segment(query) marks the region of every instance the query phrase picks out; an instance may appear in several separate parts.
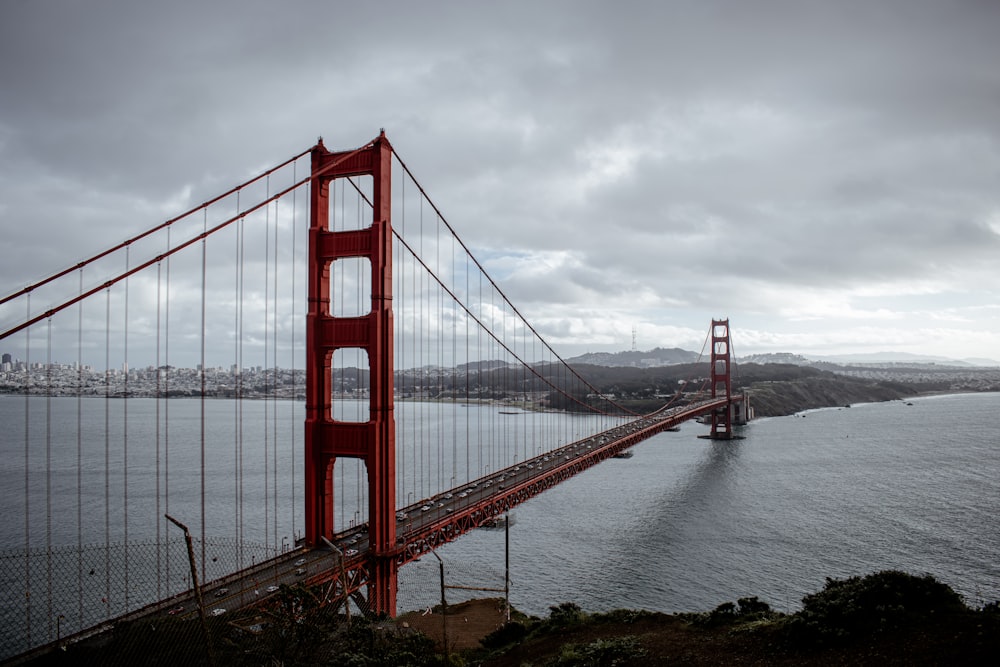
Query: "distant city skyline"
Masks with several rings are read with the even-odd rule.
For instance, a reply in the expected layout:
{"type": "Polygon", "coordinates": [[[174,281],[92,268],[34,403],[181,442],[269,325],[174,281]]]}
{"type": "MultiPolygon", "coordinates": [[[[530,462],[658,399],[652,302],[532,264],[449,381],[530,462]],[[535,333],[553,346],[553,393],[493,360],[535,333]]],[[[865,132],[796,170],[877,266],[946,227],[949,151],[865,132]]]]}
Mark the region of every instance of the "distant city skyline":
{"type": "MultiPolygon", "coordinates": [[[[734,357],[734,361],[754,362],[756,357],[800,357],[813,361],[826,361],[843,365],[858,364],[941,364],[946,365],[950,362],[958,366],[967,365],[989,368],[1000,367],[1000,360],[983,357],[979,358],[969,357],[961,359],[887,351],[880,353],[833,355],[804,355],[794,352],[779,352],[757,353],[734,357]]],[[[244,373],[262,373],[274,369],[285,371],[304,371],[304,364],[289,366],[259,364],[241,367],[234,364],[206,364],[205,368],[213,372],[236,373],[238,368],[244,373]]],[[[146,372],[157,368],[155,364],[122,362],[119,366],[108,368],[98,365],[82,363],[83,370],[101,372],[123,373],[127,370],[146,372]]],[[[12,372],[23,368],[24,361],[11,353],[0,353],[0,372],[12,372]]],[[[50,362],[35,360],[30,362],[32,368],[42,370],[48,366],[72,369],[77,369],[78,361],[64,361],[54,357],[50,362]]],[[[186,366],[171,363],[159,365],[176,369],[200,371],[201,365],[186,366]]],[[[626,354],[629,350],[619,350],[603,354],[626,354]]],[[[420,366],[403,368],[397,367],[397,371],[415,370],[420,366]]],[[[584,354],[566,360],[571,362],[589,355],[584,354]]],[[[640,350],[631,352],[648,353],[653,352],[654,348],[649,350],[640,350]]],[[[653,362],[652,366],[666,365],[653,362]]],[[[455,366],[441,365],[447,369],[455,366]]],[[[697,354],[693,349],[686,352],[697,354]]],[[[536,362],[544,363],[543,359],[536,362]]],[[[360,367],[349,365],[345,367],[360,367]]]]}

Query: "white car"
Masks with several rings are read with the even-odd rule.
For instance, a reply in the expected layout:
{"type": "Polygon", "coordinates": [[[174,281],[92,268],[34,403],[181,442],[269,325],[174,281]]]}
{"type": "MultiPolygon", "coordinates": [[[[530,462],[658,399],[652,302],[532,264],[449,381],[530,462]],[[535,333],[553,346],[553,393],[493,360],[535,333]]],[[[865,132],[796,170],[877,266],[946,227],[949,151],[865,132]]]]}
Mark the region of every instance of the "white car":
{"type": "Polygon", "coordinates": [[[222,615],[226,613],[226,609],[222,608],[216,608],[211,611],[212,616],[218,616],[222,615]]]}
{"type": "Polygon", "coordinates": [[[295,561],[294,565],[299,567],[304,565],[306,563],[306,559],[302,558],[301,558],[296,561],[295,561]]]}
{"type": "Polygon", "coordinates": [[[278,591],[280,587],[276,585],[272,585],[267,587],[266,591],[269,593],[273,593],[278,591]]]}
{"type": "Polygon", "coordinates": [[[359,550],[351,548],[346,550],[345,554],[347,557],[351,557],[357,555],[359,550]]]}

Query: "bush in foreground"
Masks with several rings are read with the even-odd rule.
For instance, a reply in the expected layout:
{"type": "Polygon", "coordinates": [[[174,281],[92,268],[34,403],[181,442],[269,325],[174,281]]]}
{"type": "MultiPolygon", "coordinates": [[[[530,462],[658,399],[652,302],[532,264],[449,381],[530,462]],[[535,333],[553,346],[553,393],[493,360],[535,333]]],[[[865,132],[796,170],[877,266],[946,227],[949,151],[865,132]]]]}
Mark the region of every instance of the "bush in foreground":
{"type": "Polygon", "coordinates": [[[837,643],[903,629],[946,615],[969,611],[958,594],[947,585],[939,582],[929,575],[917,576],[897,571],[884,571],[868,575],[840,580],[828,578],[822,591],[803,597],[803,609],[789,617],[786,626],[791,639],[800,642],[837,643]]]}

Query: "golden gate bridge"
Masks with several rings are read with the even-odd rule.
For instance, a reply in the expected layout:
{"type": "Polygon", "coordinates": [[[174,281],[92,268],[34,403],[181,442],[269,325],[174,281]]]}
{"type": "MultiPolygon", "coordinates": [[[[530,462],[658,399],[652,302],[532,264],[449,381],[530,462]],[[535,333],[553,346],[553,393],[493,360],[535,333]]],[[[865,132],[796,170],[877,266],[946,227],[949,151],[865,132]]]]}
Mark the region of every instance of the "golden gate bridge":
{"type": "Polygon", "coordinates": [[[713,439],[728,439],[747,416],[749,402],[732,390],[729,320],[711,321],[707,373],[653,411],[640,414],[596,387],[561,358],[489,275],[382,133],[360,149],[330,152],[322,142],[177,216],[0,299],[0,346],[18,355],[3,366],[3,511],[7,519],[0,558],[3,586],[1,657],[23,655],[91,637],[125,620],[174,613],[191,617],[219,597],[230,614],[262,605],[284,583],[298,583],[322,590],[324,604],[395,616],[400,567],[479,526],[494,524],[516,505],[666,429],[704,415],[713,439]]]}

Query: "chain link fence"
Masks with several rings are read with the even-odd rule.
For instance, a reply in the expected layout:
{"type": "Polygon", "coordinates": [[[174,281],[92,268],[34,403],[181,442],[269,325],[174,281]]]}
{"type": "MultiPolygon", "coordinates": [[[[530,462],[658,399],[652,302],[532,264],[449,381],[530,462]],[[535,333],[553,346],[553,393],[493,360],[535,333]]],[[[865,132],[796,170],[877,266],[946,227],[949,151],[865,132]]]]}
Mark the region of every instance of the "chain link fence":
{"type": "MultiPolygon", "coordinates": [[[[299,584],[279,583],[279,574],[288,568],[275,548],[257,544],[238,544],[230,539],[205,540],[203,567],[201,541],[193,541],[199,582],[210,588],[203,598],[204,624],[192,599],[191,570],[185,541],[181,537],[163,543],[133,543],[0,552],[0,662],[17,659],[35,650],[63,650],[79,659],[105,661],[109,664],[156,664],[161,659],[172,664],[227,664],[253,655],[268,660],[322,652],[325,637],[337,635],[337,626],[346,618],[371,622],[364,590],[346,596],[338,580],[309,587],[299,584]],[[235,603],[215,596],[226,584],[226,576],[249,569],[251,586],[244,585],[235,603]]],[[[504,573],[484,564],[450,558],[443,564],[446,600],[450,605],[476,597],[499,597],[504,588],[504,573]]],[[[398,611],[423,610],[441,604],[441,563],[429,554],[401,568],[398,578],[398,611]]]]}

